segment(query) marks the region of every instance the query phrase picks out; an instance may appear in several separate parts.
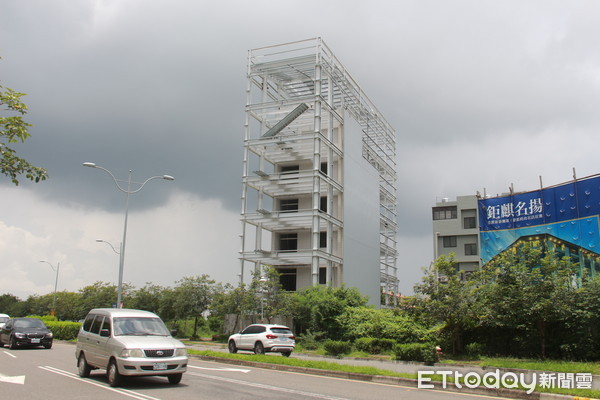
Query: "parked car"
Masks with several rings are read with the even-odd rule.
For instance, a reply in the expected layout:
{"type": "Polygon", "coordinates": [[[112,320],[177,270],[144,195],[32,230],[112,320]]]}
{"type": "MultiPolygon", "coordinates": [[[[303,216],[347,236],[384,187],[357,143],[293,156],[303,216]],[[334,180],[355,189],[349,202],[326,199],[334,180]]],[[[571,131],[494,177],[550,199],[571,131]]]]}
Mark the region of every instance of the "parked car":
{"type": "Polygon", "coordinates": [[[52,346],[53,342],[53,335],[49,328],[45,325],[43,321],[37,318],[14,318],[8,320],[0,330],[0,348],[7,344],[12,350],[22,346],[27,346],[31,347],[42,346],[49,350],[52,346]]]}
{"type": "Polygon", "coordinates": [[[295,348],[295,337],[288,326],[267,324],[252,324],[239,333],[231,335],[228,340],[228,348],[230,353],[235,353],[239,350],[245,350],[252,351],[257,354],[263,354],[267,352],[279,352],[284,356],[289,357],[295,348]]]}
{"type": "Polygon", "coordinates": [[[106,369],[109,385],[115,387],[121,384],[123,377],[130,376],[166,376],[171,384],[178,384],[182,378],[182,374],[186,371],[188,360],[187,352],[184,344],[173,337],[175,332],[170,332],[160,318],[155,314],[147,311],[127,309],[106,308],[91,310],[86,317],[78,334],[75,355],[77,360],[78,372],[81,377],[89,377],[91,370],[98,369],[106,369]]]}
{"type": "Polygon", "coordinates": [[[9,315],[0,313],[0,327],[1,329],[10,318],[9,315]]]}

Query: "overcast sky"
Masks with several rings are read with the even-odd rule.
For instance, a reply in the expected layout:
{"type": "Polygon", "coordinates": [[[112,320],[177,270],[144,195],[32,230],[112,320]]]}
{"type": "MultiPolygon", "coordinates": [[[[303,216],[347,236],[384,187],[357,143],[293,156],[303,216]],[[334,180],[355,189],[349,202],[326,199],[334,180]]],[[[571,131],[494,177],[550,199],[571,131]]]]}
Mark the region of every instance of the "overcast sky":
{"type": "Polygon", "coordinates": [[[537,189],[541,175],[545,186],[571,180],[574,167],[579,178],[600,172],[598,157],[600,146],[600,4],[597,0],[529,1],[446,0],[332,1],[239,0],[235,1],[165,0],[0,0],[0,85],[26,93],[32,137],[18,147],[21,156],[49,171],[50,179],[37,185],[24,181],[17,187],[0,177],[0,292],[24,298],[53,292],[55,273],[41,259],[60,266],[58,290],[76,291],[97,281],[117,283],[118,257],[100,238],[118,246],[122,239],[125,198],[105,172],[81,166],[86,160],[105,167],[124,180],[131,169],[136,182],[164,173],[175,177],[175,181],[153,180],[130,200],[124,281],[140,288],[147,282],[171,287],[182,277],[207,274],[219,282],[236,282],[239,266],[242,154],[247,50],[321,36],[397,131],[399,223],[398,267],[402,293],[409,294],[433,256],[431,208],[438,200],[485,191],[489,194],[506,192],[512,183],[517,191],[537,189]]]}

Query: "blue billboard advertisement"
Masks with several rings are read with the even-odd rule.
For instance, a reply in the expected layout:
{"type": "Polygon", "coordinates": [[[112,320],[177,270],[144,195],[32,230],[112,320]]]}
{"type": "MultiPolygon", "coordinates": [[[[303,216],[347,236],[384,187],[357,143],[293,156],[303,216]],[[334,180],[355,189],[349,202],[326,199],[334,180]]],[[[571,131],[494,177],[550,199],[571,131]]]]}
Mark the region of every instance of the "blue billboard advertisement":
{"type": "Polygon", "coordinates": [[[599,219],[600,211],[600,175],[573,181],[563,184],[534,191],[478,200],[481,256],[484,264],[505,250],[522,237],[540,235],[550,235],[579,248],[598,254],[600,249],[599,219]]]}

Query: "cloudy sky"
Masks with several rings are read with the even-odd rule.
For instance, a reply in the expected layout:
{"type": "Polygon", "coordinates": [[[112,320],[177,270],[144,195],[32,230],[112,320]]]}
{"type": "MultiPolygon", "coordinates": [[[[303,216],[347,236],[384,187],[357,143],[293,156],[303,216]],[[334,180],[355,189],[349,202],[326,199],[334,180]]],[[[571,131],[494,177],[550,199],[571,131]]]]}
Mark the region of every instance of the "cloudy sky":
{"type": "Polygon", "coordinates": [[[488,195],[505,192],[512,183],[517,191],[537,189],[541,175],[546,186],[568,181],[575,167],[578,178],[599,172],[600,137],[600,53],[598,49],[600,4],[597,0],[502,0],[375,0],[369,1],[325,0],[296,2],[281,0],[230,1],[180,0],[0,0],[0,85],[26,93],[32,137],[18,148],[20,155],[49,171],[50,180],[36,184],[23,181],[17,188],[6,178],[0,180],[0,292],[22,297],[53,292],[55,273],[41,259],[60,266],[58,289],[74,291],[97,281],[117,283],[118,257],[100,238],[118,246],[122,238],[125,197],[103,171],[83,167],[82,162],[94,162],[111,170],[118,179],[126,179],[131,169],[135,182],[166,173],[176,181],[153,180],[130,200],[124,280],[139,288],[147,282],[172,287],[181,277],[207,274],[219,282],[235,282],[239,269],[240,207],[246,59],[249,49],[321,36],[395,128],[398,136],[399,272],[402,293],[408,293],[432,258],[431,207],[442,198],[487,191],[488,195]]]}

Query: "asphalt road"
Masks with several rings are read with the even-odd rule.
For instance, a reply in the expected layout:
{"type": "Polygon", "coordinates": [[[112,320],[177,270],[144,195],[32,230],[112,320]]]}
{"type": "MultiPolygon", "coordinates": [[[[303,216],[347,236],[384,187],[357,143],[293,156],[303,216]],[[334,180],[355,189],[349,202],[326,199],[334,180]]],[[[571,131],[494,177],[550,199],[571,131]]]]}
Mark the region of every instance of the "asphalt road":
{"type": "Polygon", "coordinates": [[[179,385],[170,385],[165,377],[152,377],[127,379],[121,388],[108,387],[104,371],[100,370],[92,371],[90,378],[84,379],[78,377],[74,353],[75,347],[71,344],[56,342],[52,349],[0,349],[0,397],[7,399],[53,400],[92,399],[100,398],[104,400],[123,399],[155,400],[248,399],[354,399],[358,400],[385,399],[406,400],[427,399],[436,400],[447,399],[456,400],[491,397],[427,390],[418,390],[413,388],[270,370],[248,367],[239,367],[191,358],[188,371],[179,385]]]}

